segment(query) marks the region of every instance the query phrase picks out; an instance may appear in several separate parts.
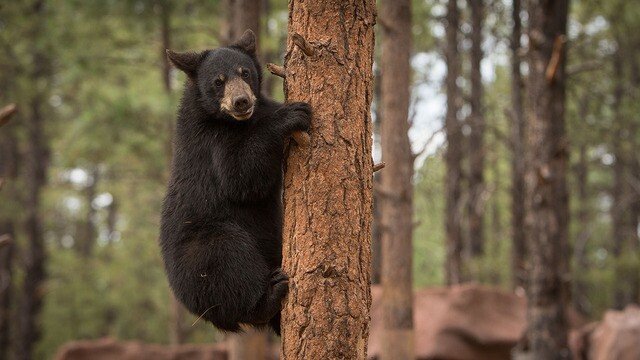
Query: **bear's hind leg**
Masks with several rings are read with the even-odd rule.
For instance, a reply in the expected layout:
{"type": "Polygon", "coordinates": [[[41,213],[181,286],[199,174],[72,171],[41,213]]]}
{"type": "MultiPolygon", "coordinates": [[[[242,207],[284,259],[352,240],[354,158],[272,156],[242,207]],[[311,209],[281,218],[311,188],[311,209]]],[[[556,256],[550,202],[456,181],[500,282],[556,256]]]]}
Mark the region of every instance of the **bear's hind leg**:
{"type": "Polygon", "coordinates": [[[271,272],[269,283],[265,293],[257,303],[251,312],[248,317],[247,322],[257,325],[261,325],[270,323],[272,319],[280,314],[282,300],[288,291],[288,276],[279,268],[271,272]]]}
{"type": "MultiPolygon", "coordinates": [[[[181,269],[182,277],[176,278],[175,284],[180,288],[181,299],[191,311],[211,322],[219,328],[228,331],[239,331],[239,323],[257,324],[253,319],[258,316],[255,311],[256,305],[275,296],[282,296],[282,285],[275,285],[270,284],[272,270],[259,250],[256,239],[249,233],[233,223],[210,223],[208,224],[196,224],[185,237],[190,239],[190,251],[184,251],[182,256],[176,262],[181,269]],[[272,288],[276,289],[266,297],[265,292],[272,288]]],[[[264,307],[265,311],[274,311],[269,307],[264,307]]],[[[286,276],[284,289],[286,293],[286,276]]]]}

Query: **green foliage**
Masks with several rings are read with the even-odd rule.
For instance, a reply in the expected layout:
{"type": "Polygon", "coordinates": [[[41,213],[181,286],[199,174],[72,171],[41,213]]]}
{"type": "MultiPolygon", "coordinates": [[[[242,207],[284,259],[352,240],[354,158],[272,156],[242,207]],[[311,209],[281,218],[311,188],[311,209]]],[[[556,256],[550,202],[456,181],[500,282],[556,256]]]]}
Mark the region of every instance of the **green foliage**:
{"type": "Polygon", "coordinates": [[[413,242],[414,254],[413,270],[415,287],[421,287],[439,285],[443,284],[444,280],[445,247],[444,218],[444,199],[442,190],[444,186],[445,170],[442,153],[439,152],[431,156],[427,157],[415,176],[414,201],[414,210],[416,226],[414,230],[413,242]]]}

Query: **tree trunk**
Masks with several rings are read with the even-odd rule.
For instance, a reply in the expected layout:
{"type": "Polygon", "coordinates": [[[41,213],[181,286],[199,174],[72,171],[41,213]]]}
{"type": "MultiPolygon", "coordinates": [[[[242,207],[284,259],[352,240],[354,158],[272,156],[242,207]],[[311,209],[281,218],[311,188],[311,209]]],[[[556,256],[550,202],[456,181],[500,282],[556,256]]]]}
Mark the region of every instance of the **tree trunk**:
{"type": "Polygon", "coordinates": [[[628,138],[623,135],[626,131],[625,120],[623,114],[623,105],[625,93],[624,59],[621,48],[623,45],[618,36],[618,49],[613,57],[614,87],[612,110],[614,114],[614,132],[615,136],[611,139],[615,161],[613,165],[613,181],[611,192],[613,201],[611,207],[613,252],[615,270],[613,303],[613,307],[620,310],[628,303],[628,280],[625,276],[622,257],[630,249],[626,249],[628,235],[626,230],[629,214],[629,193],[626,180],[627,174],[625,143],[628,138]]]}
{"type": "MultiPolygon", "coordinates": [[[[584,275],[589,269],[589,265],[587,245],[592,230],[590,221],[588,181],[588,164],[587,145],[584,143],[580,145],[578,153],[578,160],[575,166],[575,180],[577,189],[578,205],[577,217],[579,230],[574,241],[575,267],[575,277],[573,291],[573,306],[584,315],[589,315],[588,284],[584,275]]],[[[588,107],[589,96],[583,95],[579,103],[579,119],[586,119],[589,110],[588,107]]]]}
{"type": "Polygon", "coordinates": [[[458,113],[460,109],[460,90],[456,82],[460,72],[460,64],[458,44],[459,11],[456,0],[449,0],[447,5],[446,26],[446,48],[445,53],[447,68],[446,85],[447,105],[445,123],[447,146],[445,155],[446,171],[446,226],[446,247],[445,276],[447,285],[457,284],[462,281],[461,266],[462,237],[461,224],[461,213],[460,204],[461,200],[462,162],[462,138],[461,125],[458,119],[458,113]]]}
{"type": "Polygon", "coordinates": [[[485,162],[484,140],[485,124],[483,102],[483,87],[481,73],[481,63],[483,56],[482,47],[482,25],[484,14],[483,0],[466,0],[471,10],[471,64],[470,75],[471,89],[470,104],[471,110],[469,123],[471,131],[469,135],[469,172],[468,185],[469,189],[468,214],[468,225],[469,255],[473,258],[478,257],[484,254],[484,207],[483,194],[485,190],[484,172],[485,162]]]}
{"type": "MultiPolygon", "coordinates": [[[[10,359],[10,352],[12,335],[11,331],[14,327],[12,307],[14,285],[13,280],[13,261],[15,236],[16,230],[14,217],[10,214],[3,211],[0,223],[0,237],[5,237],[5,243],[0,243],[0,360],[10,359]]],[[[14,133],[9,127],[5,127],[0,130],[0,178],[3,184],[0,195],[3,200],[3,210],[17,209],[16,192],[16,185],[18,174],[19,155],[14,133]]]]}
{"type": "Polygon", "coordinates": [[[527,133],[529,161],[526,176],[527,231],[531,269],[529,273],[528,302],[528,339],[531,355],[536,359],[549,359],[568,358],[567,337],[567,325],[564,308],[568,301],[568,263],[566,259],[570,258],[568,247],[568,196],[566,188],[566,172],[568,153],[568,142],[565,132],[564,107],[565,99],[566,30],[568,9],[568,0],[551,2],[536,0],[529,0],[529,75],[528,79],[529,101],[529,119],[527,133]]]}
{"type": "MultiPolygon", "coordinates": [[[[373,212],[372,229],[372,261],[371,280],[372,284],[381,284],[382,280],[382,243],[381,214],[380,206],[381,200],[381,195],[379,190],[381,186],[382,176],[382,172],[378,172],[374,174],[373,212]]],[[[382,120],[381,106],[382,98],[382,74],[379,67],[374,72],[374,87],[373,110],[375,114],[375,119],[372,123],[373,136],[374,140],[374,148],[380,145],[380,131],[382,120]]],[[[374,61],[380,61],[379,59],[374,61]]]]}
{"type": "Polygon", "coordinates": [[[413,172],[413,156],[408,135],[409,127],[408,114],[410,99],[410,93],[411,13],[411,0],[386,0],[381,3],[384,23],[382,41],[382,98],[381,109],[382,113],[381,134],[382,159],[386,164],[385,174],[381,177],[380,202],[382,241],[382,271],[383,341],[381,359],[414,359],[412,268],[413,192],[412,180],[413,172]]]}
{"type": "Polygon", "coordinates": [[[92,168],[89,174],[89,182],[83,190],[86,203],[86,214],[85,218],[79,221],[78,232],[76,239],[78,243],[77,245],[77,249],[80,255],[85,259],[89,259],[92,255],[97,236],[97,230],[94,221],[96,212],[92,205],[93,200],[96,196],[98,183],[100,174],[97,166],[92,168]]]}
{"type": "Polygon", "coordinates": [[[234,14],[235,12],[235,0],[220,0],[220,4],[219,7],[221,24],[220,25],[220,39],[221,45],[225,45],[230,44],[237,38],[242,34],[235,34],[235,30],[233,24],[230,20],[235,18],[234,14]]]}
{"type": "MultiPolygon", "coordinates": [[[[631,188],[630,203],[630,234],[631,250],[635,255],[636,258],[640,258],[640,232],[636,230],[640,228],[640,149],[638,128],[640,125],[637,120],[629,126],[630,149],[629,166],[631,188]]],[[[635,36],[635,45],[629,49],[627,62],[630,68],[630,74],[631,88],[634,89],[631,93],[634,103],[640,102],[640,50],[637,45],[640,45],[640,37],[635,36]]],[[[630,292],[631,302],[640,303],[640,269],[636,261],[636,266],[631,277],[632,282],[630,292]]]]}
{"type": "MultiPolygon", "coordinates": [[[[500,200],[498,193],[503,188],[502,181],[504,177],[502,173],[501,164],[501,154],[496,150],[490,158],[490,167],[492,170],[494,179],[492,184],[493,198],[493,202],[491,212],[491,233],[493,234],[491,239],[486,245],[491,247],[487,255],[489,258],[496,259],[502,257],[501,248],[503,247],[504,233],[502,219],[503,204],[500,200]]],[[[503,281],[500,268],[497,266],[490,266],[489,271],[489,275],[486,280],[491,285],[499,287],[502,285],[503,281]]],[[[499,136],[497,134],[498,130],[496,128],[494,141],[498,142],[499,136]]]]}
{"type": "Polygon", "coordinates": [[[526,265],[525,218],[525,161],[525,122],[522,91],[523,85],[521,70],[521,59],[519,54],[521,47],[522,28],[520,15],[521,11],[521,0],[513,0],[512,17],[513,25],[511,41],[511,77],[511,100],[512,104],[511,113],[511,136],[510,140],[512,148],[511,169],[511,177],[512,181],[511,194],[512,200],[511,204],[512,250],[512,289],[526,289],[527,269],[526,265]]]}
{"type": "Polygon", "coordinates": [[[250,29],[256,34],[256,48],[259,52],[260,24],[260,11],[262,7],[262,0],[234,0],[233,27],[234,31],[233,32],[235,36],[234,40],[238,38],[243,34],[245,30],[250,29]]]}
{"type": "Polygon", "coordinates": [[[376,173],[373,180],[374,184],[373,204],[372,221],[372,240],[371,253],[372,251],[371,281],[372,285],[378,285],[382,283],[382,245],[381,214],[380,206],[381,198],[379,192],[382,177],[380,173],[376,173]]]}
{"type": "Polygon", "coordinates": [[[372,97],[372,68],[376,9],[374,0],[356,1],[329,0],[320,2],[289,0],[289,38],[285,63],[286,74],[285,93],[288,101],[307,101],[314,111],[310,133],[312,143],[303,149],[292,145],[286,164],[284,186],[283,269],[290,276],[289,294],[284,303],[282,329],[283,359],[365,359],[369,332],[372,195],[372,174],[370,106],[372,97]],[[306,42],[294,36],[300,33],[306,42]]]}
{"type": "Polygon", "coordinates": [[[44,129],[45,112],[43,108],[47,103],[47,96],[48,86],[43,87],[35,85],[47,84],[49,76],[49,52],[44,47],[43,40],[46,35],[44,26],[46,22],[46,7],[43,1],[36,1],[31,7],[33,21],[29,40],[34,44],[29,78],[29,83],[33,86],[25,117],[25,123],[27,130],[27,146],[25,160],[25,173],[27,194],[25,206],[26,220],[24,225],[26,238],[23,287],[18,320],[19,333],[17,337],[16,356],[18,360],[28,360],[33,358],[33,350],[40,337],[40,331],[37,319],[40,313],[44,293],[43,286],[46,274],[44,265],[46,258],[43,235],[41,205],[41,194],[46,182],[46,175],[48,163],[48,144],[44,129]]]}
{"type": "MultiPolygon", "coordinates": [[[[13,252],[14,246],[12,241],[4,245],[0,245],[0,360],[5,360],[10,358],[9,350],[11,343],[11,333],[12,315],[13,281],[13,252]]],[[[8,236],[10,240],[14,238],[15,234],[14,221],[2,221],[0,224],[0,236],[8,236]]]]}
{"type": "Polygon", "coordinates": [[[614,100],[612,106],[615,119],[614,126],[613,151],[615,158],[612,190],[611,190],[613,201],[611,210],[613,243],[613,253],[615,261],[615,274],[614,307],[621,310],[627,305],[638,301],[640,289],[640,279],[638,267],[632,259],[638,254],[638,226],[640,181],[638,177],[639,173],[638,167],[636,130],[637,126],[634,122],[634,118],[628,115],[627,104],[637,102],[638,91],[635,90],[640,82],[640,76],[633,42],[621,35],[616,35],[618,48],[613,58],[614,80],[614,100]],[[629,73],[624,73],[627,65],[629,73]]]}

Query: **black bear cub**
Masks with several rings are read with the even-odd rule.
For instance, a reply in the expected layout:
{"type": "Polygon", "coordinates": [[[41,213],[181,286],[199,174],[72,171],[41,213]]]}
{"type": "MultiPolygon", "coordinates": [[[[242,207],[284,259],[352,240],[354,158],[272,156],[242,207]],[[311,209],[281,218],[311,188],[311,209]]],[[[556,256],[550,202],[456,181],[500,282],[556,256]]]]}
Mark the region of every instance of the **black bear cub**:
{"type": "Polygon", "coordinates": [[[197,53],[193,52],[178,53],[168,50],[167,55],[173,65],[188,75],[177,119],[171,177],[162,210],[160,244],[169,282],[177,298],[193,313],[204,318],[224,331],[239,331],[241,323],[259,327],[270,325],[279,335],[281,302],[288,290],[288,276],[281,271],[282,203],[282,170],[284,142],[293,131],[305,131],[309,127],[311,110],[308,104],[298,102],[282,104],[261,95],[261,69],[256,57],[255,36],[249,29],[237,42],[229,46],[197,53]]]}

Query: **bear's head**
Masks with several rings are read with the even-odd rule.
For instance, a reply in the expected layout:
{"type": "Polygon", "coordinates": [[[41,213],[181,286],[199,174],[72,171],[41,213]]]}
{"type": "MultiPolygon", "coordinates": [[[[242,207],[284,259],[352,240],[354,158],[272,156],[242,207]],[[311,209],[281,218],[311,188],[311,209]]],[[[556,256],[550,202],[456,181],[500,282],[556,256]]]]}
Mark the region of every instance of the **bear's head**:
{"type": "Polygon", "coordinates": [[[172,64],[186,74],[198,91],[199,103],[207,112],[213,115],[217,115],[222,112],[239,121],[248,120],[253,114],[257,99],[260,93],[261,79],[261,73],[256,54],[256,40],[255,35],[251,30],[247,30],[238,41],[226,47],[200,52],[174,52],[167,49],[167,55],[172,64]]]}

